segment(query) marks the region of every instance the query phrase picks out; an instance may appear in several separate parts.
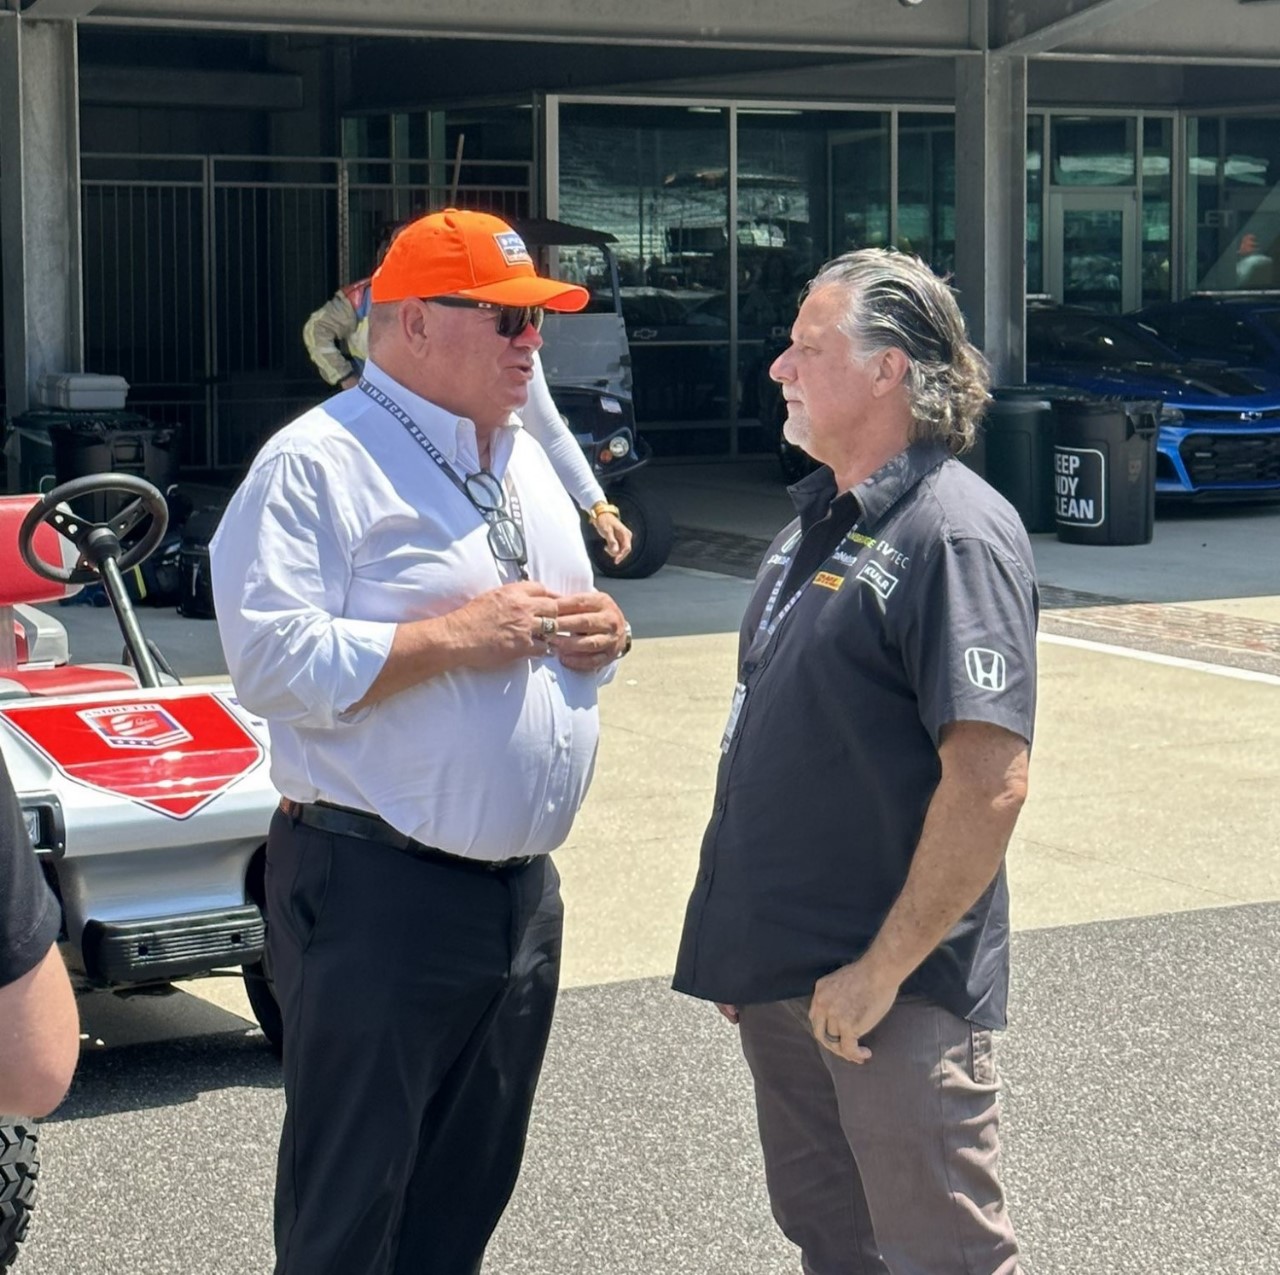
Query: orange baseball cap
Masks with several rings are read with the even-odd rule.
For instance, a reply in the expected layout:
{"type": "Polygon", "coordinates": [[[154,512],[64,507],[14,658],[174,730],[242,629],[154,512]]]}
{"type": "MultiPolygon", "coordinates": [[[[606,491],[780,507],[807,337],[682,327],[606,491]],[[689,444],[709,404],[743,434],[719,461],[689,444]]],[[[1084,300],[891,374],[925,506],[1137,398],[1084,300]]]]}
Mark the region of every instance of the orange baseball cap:
{"type": "Polygon", "coordinates": [[[498,217],[481,212],[447,209],[421,217],[399,232],[371,279],[372,300],[376,303],[396,301],[411,297],[460,296],[501,305],[536,306],[567,312],[581,310],[589,300],[589,292],[580,286],[538,276],[527,248],[519,234],[498,217]]]}

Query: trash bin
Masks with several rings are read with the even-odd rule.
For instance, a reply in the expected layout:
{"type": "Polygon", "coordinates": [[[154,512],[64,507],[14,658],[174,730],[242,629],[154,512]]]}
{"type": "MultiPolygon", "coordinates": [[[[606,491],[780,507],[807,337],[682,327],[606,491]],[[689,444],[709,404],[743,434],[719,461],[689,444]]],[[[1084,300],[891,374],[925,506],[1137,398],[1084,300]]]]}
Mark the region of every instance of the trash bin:
{"type": "Polygon", "coordinates": [[[974,442],[971,448],[958,456],[961,463],[972,470],[980,477],[987,478],[986,449],[986,434],[983,422],[979,421],[975,430],[974,442]]]}
{"type": "Polygon", "coordinates": [[[1054,480],[1056,530],[1061,542],[1091,545],[1139,545],[1151,542],[1154,533],[1155,463],[1159,419],[1162,405],[1157,401],[1133,401],[1099,398],[1067,398],[1055,402],[1054,480]]]}
{"type": "MultiPolygon", "coordinates": [[[[52,444],[55,475],[58,485],[83,476],[116,473],[134,475],[148,480],[164,494],[176,481],[179,461],[175,428],[157,424],[127,409],[92,411],[48,411],[27,413],[27,418],[46,429],[52,444]]],[[[100,495],[79,499],[74,503],[80,516],[94,522],[105,522],[133,499],[129,496],[100,495]]]]}
{"type": "Polygon", "coordinates": [[[1014,506],[1028,532],[1050,532],[1055,529],[1053,469],[1054,416],[1053,397],[1062,394],[1063,390],[1036,386],[1013,386],[995,388],[982,425],[986,480],[1014,506]]]}

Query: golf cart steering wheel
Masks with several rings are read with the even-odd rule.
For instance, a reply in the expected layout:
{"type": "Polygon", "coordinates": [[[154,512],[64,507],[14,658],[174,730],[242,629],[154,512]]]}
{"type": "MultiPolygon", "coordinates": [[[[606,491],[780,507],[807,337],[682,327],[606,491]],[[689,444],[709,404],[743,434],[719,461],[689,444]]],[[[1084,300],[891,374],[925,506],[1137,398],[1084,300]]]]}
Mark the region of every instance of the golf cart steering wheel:
{"type": "Polygon", "coordinates": [[[143,561],[157,548],[168,526],[168,507],[160,491],[148,481],[129,474],[114,474],[80,476],[49,491],[28,511],[19,530],[19,551],[29,570],[46,579],[63,584],[87,584],[99,579],[101,566],[107,559],[116,559],[119,570],[126,571],[143,561]],[[36,555],[34,541],[37,528],[47,522],[79,550],[79,559],[73,568],[52,564],[36,555]],[[62,506],[64,502],[87,496],[110,494],[136,497],[112,518],[102,523],[92,523],[62,506]],[[121,541],[148,515],[152,523],[139,542],[124,550],[121,541]]]}

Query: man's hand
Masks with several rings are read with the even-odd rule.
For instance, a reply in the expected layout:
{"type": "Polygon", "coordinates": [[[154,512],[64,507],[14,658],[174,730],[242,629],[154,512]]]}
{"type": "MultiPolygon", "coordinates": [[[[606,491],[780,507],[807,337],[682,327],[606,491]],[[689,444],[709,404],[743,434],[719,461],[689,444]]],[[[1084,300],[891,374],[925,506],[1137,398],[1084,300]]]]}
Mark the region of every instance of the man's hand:
{"type": "Polygon", "coordinates": [[[428,679],[461,667],[490,670],[547,653],[547,631],[556,632],[558,597],[539,582],[523,581],[503,586],[480,595],[441,617],[399,623],[386,661],[365,696],[348,711],[357,712],[428,679]]]}
{"type": "Polygon", "coordinates": [[[505,585],[478,596],[444,618],[449,622],[455,640],[463,650],[462,663],[471,668],[486,670],[496,669],[514,661],[546,654],[548,641],[557,628],[559,609],[565,602],[536,581],[522,581],[505,585]],[[547,626],[543,620],[556,621],[547,626]]]}
{"type": "Polygon", "coordinates": [[[630,554],[633,540],[632,533],[617,515],[603,511],[595,518],[593,526],[604,542],[605,549],[609,556],[615,563],[619,563],[630,554]]]}
{"type": "Polygon", "coordinates": [[[892,976],[880,971],[864,957],[816,981],[809,1016],[815,1038],[824,1048],[852,1063],[863,1064],[872,1057],[872,1051],[859,1043],[860,1037],[870,1032],[886,1015],[897,997],[899,984],[892,976]]]}
{"type": "Polygon", "coordinates": [[[603,592],[594,591],[558,598],[558,631],[550,642],[565,667],[581,672],[594,672],[619,656],[625,645],[625,618],[614,600],[603,592]]]}
{"type": "Polygon", "coordinates": [[[734,1025],[738,1024],[740,1020],[740,1013],[739,1009],[736,1005],[716,1002],[716,1007],[728,1022],[734,1025]]]}

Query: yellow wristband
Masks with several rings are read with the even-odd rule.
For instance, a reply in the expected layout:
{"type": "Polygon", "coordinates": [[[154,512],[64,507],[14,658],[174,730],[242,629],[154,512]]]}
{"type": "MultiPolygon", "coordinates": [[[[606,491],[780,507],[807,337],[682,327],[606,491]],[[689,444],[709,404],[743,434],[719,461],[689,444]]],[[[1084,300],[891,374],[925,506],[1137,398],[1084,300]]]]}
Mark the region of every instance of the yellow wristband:
{"type": "Polygon", "coordinates": [[[615,517],[620,515],[619,508],[615,505],[605,501],[598,501],[592,506],[587,515],[592,524],[596,522],[600,515],[608,513],[614,515],[615,517]]]}

